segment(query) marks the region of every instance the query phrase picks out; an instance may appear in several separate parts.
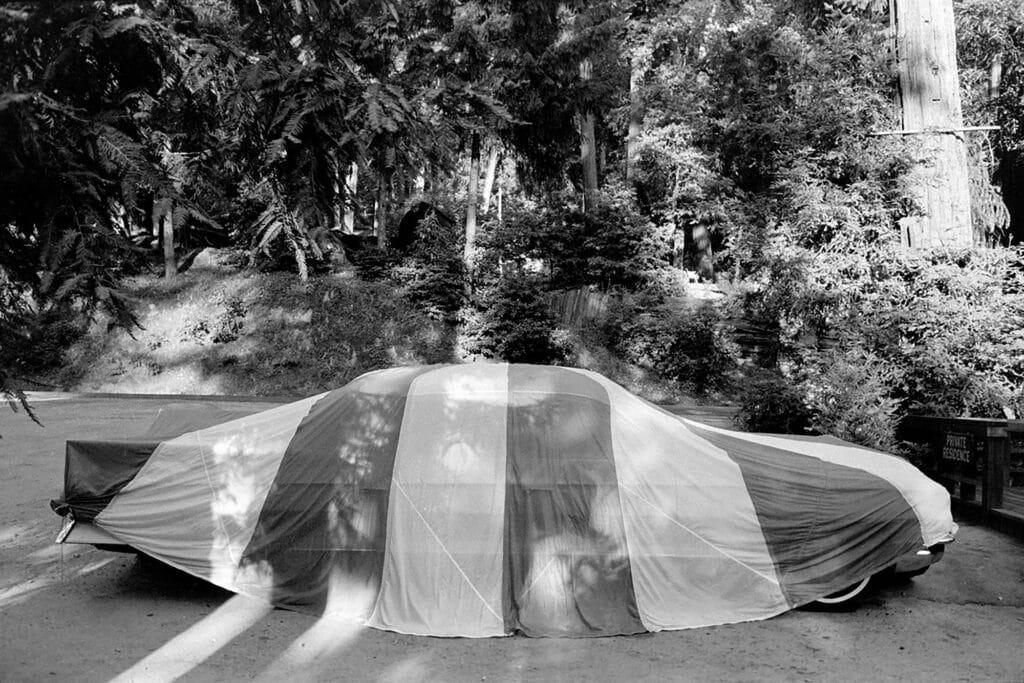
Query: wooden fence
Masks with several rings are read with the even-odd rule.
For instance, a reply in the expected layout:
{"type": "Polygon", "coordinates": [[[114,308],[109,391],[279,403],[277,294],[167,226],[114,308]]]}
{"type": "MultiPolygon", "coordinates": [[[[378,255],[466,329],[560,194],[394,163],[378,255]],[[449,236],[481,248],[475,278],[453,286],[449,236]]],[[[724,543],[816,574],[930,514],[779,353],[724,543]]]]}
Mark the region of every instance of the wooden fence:
{"type": "Polygon", "coordinates": [[[572,325],[577,325],[583,321],[599,317],[605,313],[613,295],[586,287],[582,287],[577,289],[564,291],[555,296],[552,302],[552,309],[558,321],[563,324],[572,325]]]}
{"type": "Polygon", "coordinates": [[[971,418],[948,418],[913,416],[905,419],[901,426],[901,438],[919,444],[922,448],[920,467],[949,490],[957,510],[964,515],[1024,538],[1024,420],[995,420],[971,418]]]}

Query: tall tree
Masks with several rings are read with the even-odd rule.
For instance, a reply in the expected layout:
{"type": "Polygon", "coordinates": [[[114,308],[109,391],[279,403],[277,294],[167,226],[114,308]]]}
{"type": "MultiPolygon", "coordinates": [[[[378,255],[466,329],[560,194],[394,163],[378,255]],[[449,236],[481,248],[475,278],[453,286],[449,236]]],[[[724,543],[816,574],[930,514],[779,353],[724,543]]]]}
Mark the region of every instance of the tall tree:
{"type": "Polygon", "coordinates": [[[955,26],[952,0],[892,0],[891,7],[894,16],[900,80],[900,97],[903,131],[920,139],[922,160],[915,172],[923,215],[908,217],[902,221],[905,242],[911,247],[970,246],[974,242],[967,151],[964,140],[957,61],[955,26]]]}

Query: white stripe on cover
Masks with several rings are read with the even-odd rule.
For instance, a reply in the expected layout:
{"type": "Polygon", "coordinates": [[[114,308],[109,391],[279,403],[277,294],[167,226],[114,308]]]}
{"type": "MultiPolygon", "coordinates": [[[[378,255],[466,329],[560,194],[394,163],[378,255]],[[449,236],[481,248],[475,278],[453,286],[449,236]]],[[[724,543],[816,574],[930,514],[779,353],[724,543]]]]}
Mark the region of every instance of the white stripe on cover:
{"type": "Polygon", "coordinates": [[[648,630],[677,629],[764,619],[790,609],[780,587],[778,576],[740,469],[725,452],[692,433],[681,421],[643,401],[598,374],[581,371],[605,387],[610,397],[612,442],[635,595],[641,620],[648,630]]]}
{"type": "Polygon", "coordinates": [[[390,498],[385,555],[381,591],[368,625],[409,634],[444,636],[485,637],[505,634],[502,613],[503,539],[507,434],[508,365],[473,364],[439,369],[418,377],[410,386],[395,462],[390,498]]]}
{"type": "Polygon", "coordinates": [[[178,437],[159,445],[134,478],[96,518],[96,523],[130,545],[171,565],[223,587],[235,590],[239,561],[253,534],[264,502],[295,431],[314,403],[326,394],[322,394],[293,403],[178,437]]]}

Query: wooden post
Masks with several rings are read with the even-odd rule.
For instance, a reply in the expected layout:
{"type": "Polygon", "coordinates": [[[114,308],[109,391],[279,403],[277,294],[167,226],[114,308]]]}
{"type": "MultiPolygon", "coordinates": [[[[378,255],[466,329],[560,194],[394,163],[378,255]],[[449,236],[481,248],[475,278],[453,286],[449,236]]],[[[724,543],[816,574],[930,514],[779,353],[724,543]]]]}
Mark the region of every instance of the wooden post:
{"type": "Polygon", "coordinates": [[[985,456],[986,460],[982,496],[982,504],[986,511],[1003,507],[1004,474],[1009,443],[1006,427],[987,427],[986,434],[985,456]]]}
{"type": "MultiPolygon", "coordinates": [[[[956,58],[956,40],[952,0],[892,0],[890,7],[896,27],[902,122],[904,130],[961,129],[963,125],[956,58]]],[[[925,215],[908,217],[901,221],[904,243],[911,247],[960,247],[973,245],[967,151],[962,132],[927,132],[916,136],[921,161],[912,174],[912,181],[925,215]]]]}

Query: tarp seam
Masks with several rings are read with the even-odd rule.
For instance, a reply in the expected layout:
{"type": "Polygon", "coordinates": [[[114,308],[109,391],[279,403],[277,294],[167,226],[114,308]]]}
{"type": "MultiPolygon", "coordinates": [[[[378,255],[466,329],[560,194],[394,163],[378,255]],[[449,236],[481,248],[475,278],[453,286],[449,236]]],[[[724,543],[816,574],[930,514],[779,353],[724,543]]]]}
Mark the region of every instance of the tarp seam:
{"type": "Polygon", "coordinates": [[[620,483],[620,489],[628,493],[636,499],[644,503],[674,524],[693,536],[706,545],[725,557],[751,572],[778,586],[780,585],[778,578],[768,576],[715,545],[700,534],[691,529],[674,517],[668,514],[652,503],[643,496],[635,491],[632,487],[620,483]]]}
{"type": "Polygon", "coordinates": [[[533,588],[548,571],[554,562],[556,557],[552,556],[542,570],[536,575],[534,579],[526,589],[521,592],[521,598],[525,598],[532,590],[533,588]]]}
{"type": "Polygon", "coordinates": [[[494,610],[448,551],[439,537],[417,508],[402,486],[399,480],[396,477],[393,481],[395,487],[405,498],[408,502],[411,508],[433,537],[445,555],[463,578],[467,584],[488,610],[497,619],[503,623],[503,618],[497,613],[494,610]]]}

